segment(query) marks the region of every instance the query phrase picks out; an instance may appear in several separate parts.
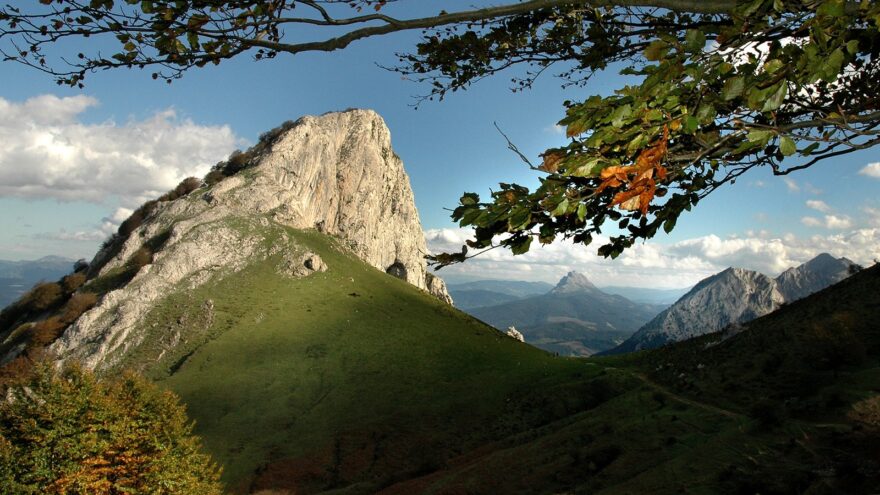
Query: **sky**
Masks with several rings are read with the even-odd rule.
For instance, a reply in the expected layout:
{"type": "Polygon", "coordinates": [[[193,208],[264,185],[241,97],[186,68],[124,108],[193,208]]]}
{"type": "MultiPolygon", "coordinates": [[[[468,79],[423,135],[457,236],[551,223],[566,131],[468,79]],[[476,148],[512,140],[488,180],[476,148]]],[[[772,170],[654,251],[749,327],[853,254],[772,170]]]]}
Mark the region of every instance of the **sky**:
{"type": "MultiPolygon", "coordinates": [[[[395,151],[401,156],[410,177],[430,250],[457,249],[469,234],[451,221],[448,214],[465,190],[486,195],[499,181],[535,185],[538,178],[509,150],[495,123],[525,154],[537,160],[543,149],[564,144],[566,139],[556,122],[565,114],[561,102],[611,92],[624,81],[613,70],[597,75],[587,87],[562,88],[562,81],[551,76],[542,77],[530,91],[512,93],[506,74],[486,79],[439,102],[415,103],[429,88],[379,67],[395,65],[395,53],[413,47],[418,33],[403,33],[356,43],[340,52],[284,56],[258,63],[247,57],[191,72],[170,85],[150,79],[148,71],[124,70],[91,74],[83,90],[61,87],[41,72],[8,62],[0,63],[0,259],[20,260],[52,255],[90,259],[100,244],[138,204],[171,188],[186,176],[201,176],[234,150],[254,144],[261,133],[299,116],[356,107],[374,109],[388,122],[395,151]]],[[[639,244],[614,261],[596,256],[597,244],[585,246],[561,242],[515,257],[498,249],[438,273],[450,282],[492,278],[555,282],[570,269],[585,272],[597,285],[684,288],[731,265],[775,275],[824,251],[868,265],[880,255],[880,148],[832,159],[782,178],[757,169],[711,195],[679,220],[674,231],[639,244]]],[[[425,13],[434,2],[425,2],[401,16],[425,13]]],[[[442,2],[447,11],[466,2],[442,2]]]]}

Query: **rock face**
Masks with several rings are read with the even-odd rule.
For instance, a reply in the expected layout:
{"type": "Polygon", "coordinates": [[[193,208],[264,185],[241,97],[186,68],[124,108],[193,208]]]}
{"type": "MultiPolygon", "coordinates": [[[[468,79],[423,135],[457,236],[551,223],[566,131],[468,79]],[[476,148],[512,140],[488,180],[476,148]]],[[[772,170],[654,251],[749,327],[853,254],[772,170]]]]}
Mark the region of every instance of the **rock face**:
{"type": "Polygon", "coordinates": [[[550,292],[554,294],[562,294],[580,292],[589,292],[598,291],[597,287],[584,275],[575,271],[571,271],[564,276],[550,292]]]}
{"type": "Polygon", "coordinates": [[[523,334],[517,330],[514,326],[509,326],[505,334],[521,342],[525,342],[525,340],[523,334]]]}
{"type": "MultiPolygon", "coordinates": [[[[316,117],[303,117],[276,137],[250,167],[206,189],[200,189],[180,199],[160,203],[158,210],[129,237],[120,251],[100,271],[98,277],[107,277],[123,269],[133,253],[143,246],[158,246],[152,263],[142,268],[128,284],[107,294],[97,307],[83,315],[50,349],[63,358],[74,357],[91,367],[109,367],[121,352],[140,343],[133,330],[151,308],[172,287],[195,288],[217,277],[240,270],[253,261],[285,252],[285,262],[278,270],[297,277],[328,269],[319,257],[302,249],[285,234],[285,227],[317,230],[337,237],[357,256],[381,271],[386,271],[451,303],[443,281],[427,272],[424,257],[427,250],[411,187],[402,163],[392,149],[389,130],[379,115],[370,110],[350,110],[316,117]]],[[[108,254],[98,253],[96,261],[108,254]]]]}
{"type": "Polygon", "coordinates": [[[702,281],[675,303],[646,324],[622,344],[608,353],[615,354],[655,348],[720,330],[731,325],[738,325],[774,311],[782,305],[800,299],[842,280],[852,273],[856,265],[845,258],[836,259],[827,254],[821,254],[812,260],[797,267],[787,270],[775,279],[753,271],[737,268],[729,268],[702,281]]]}
{"type": "Polygon", "coordinates": [[[829,254],[823,253],[802,265],[788,269],[776,278],[779,290],[787,302],[793,301],[807,296],[831,285],[838,283],[859,269],[858,265],[846,258],[835,258],[829,254]]]}

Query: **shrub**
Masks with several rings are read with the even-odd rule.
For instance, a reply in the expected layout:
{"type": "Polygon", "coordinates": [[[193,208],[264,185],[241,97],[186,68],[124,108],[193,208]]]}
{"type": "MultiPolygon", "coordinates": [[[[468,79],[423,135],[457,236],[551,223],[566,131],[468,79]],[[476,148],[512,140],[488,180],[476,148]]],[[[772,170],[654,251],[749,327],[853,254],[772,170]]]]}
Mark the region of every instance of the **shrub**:
{"type": "Polygon", "coordinates": [[[223,180],[225,177],[224,173],[220,170],[216,169],[213,169],[205,176],[204,180],[205,184],[209,186],[213,186],[223,180]]]}
{"type": "Polygon", "coordinates": [[[31,327],[30,332],[29,347],[45,347],[52,343],[60,336],[67,325],[58,317],[54,316],[36,323],[31,327]]]}
{"type": "Polygon", "coordinates": [[[93,307],[98,302],[98,297],[96,294],[89,292],[84,292],[82,293],[74,294],[68,301],[63,308],[61,317],[61,321],[67,324],[69,324],[76,320],[82,314],[93,307]]]}
{"type": "Polygon", "coordinates": [[[153,259],[153,254],[151,250],[146,246],[142,246],[132,255],[128,262],[128,266],[133,270],[138,270],[142,267],[152,263],[153,259]]]}
{"type": "Polygon", "coordinates": [[[22,298],[23,305],[31,312],[35,312],[44,311],[57,305],[61,302],[63,295],[62,287],[57,283],[39,283],[26,294],[22,298]]]}
{"type": "Polygon", "coordinates": [[[32,376],[10,387],[8,395],[11,399],[0,404],[0,493],[40,493],[114,495],[137,493],[219,495],[222,491],[219,480],[219,470],[211,459],[200,451],[200,440],[192,434],[192,425],[177,397],[130,373],[108,382],[99,380],[92,373],[72,366],[58,372],[49,364],[37,364],[32,376]]]}
{"type": "Polygon", "coordinates": [[[85,273],[81,272],[77,272],[63,277],[61,281],[61,285],[65,293],[73,293],[80,287],[84,284],[87,278],[85,273]]]}
{"type": "Polygon", "coordinates": [[[874,396],[856,403],[848,414],[848,418],[858,424],[865,429],[872,432],[880,433],[880,395],[874,395],[874,396]]]}

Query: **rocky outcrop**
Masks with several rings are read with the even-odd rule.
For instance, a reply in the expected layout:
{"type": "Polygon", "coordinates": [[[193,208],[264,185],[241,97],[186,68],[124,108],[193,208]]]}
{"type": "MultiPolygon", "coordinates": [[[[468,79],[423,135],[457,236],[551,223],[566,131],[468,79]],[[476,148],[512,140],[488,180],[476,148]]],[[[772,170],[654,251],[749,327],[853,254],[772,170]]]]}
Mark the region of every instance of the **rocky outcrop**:
{"type": "MultiPolygon", "coordinates": [[[[99,280],[124,270],[131,256],[146,245],[156,252],[151,264],[144,266],[128,284],[107,294],[97,307],[83,315],[50,349],[62,357],[75,357],[91,367],[108,367],[121,352],[138,344],[139,335],[132,331],[155,303],[173,287],[195,288],[213,279],[240,270],[252,262],[281,253],[285,254],[279,271],[296,278],[328,269],[322,260],[287,237],[285,228],[314,229],[339,238],[347,249],[377,269],[387,271],[451,303],[443,281],[427,272],[424,257],[427,249],[409,181],[400,159],[392,150],[389,130],[379,115],[370,110],[351,110],[314,117],[305,117],[273,136],[274,140],[253,158],[252,166],[213,185],[173,201],[160,202],[155,212],[134,232],[98,273],[99,280]]],[[[103,251],[95,259],[102,262],[109,255],[103,251]]]]}
{"type": "Polygon", "coordinates": [[[580,292],[594,292],[599,290],[584,274],[573,271],[568,272],[550,292],[554,294],[560,294],[580,292]]]}
{"type": "Polygon", "coordinates": [[[525,342],[525,340],[523,334],[517,330],[514,326],[509,326],[506,332],[506,335],[517,340],[521,342],[525,342]]]}
{"type": "Polygon", "coordinates": [[[775,279],[754,271],[737,268],[730,268],[703,280],[674,304],[646,324],[619,346],[607,353],[614,354],[654,348],[721,330],[728,327],[735,328],[741,324],[775,311],[784,303],[792,302],[839,282],[859,268],[847,258],[836,259],[825,253],[797,267],[788,269],[775,279]]]}
{"type": "Polygon", "coordinates": [[[860,269],[858,265],[846,258],[835,258],[829,254],[824,253],[797,267],[790,268],[779,275],[776,279],[779,290],[787,302],[803,298],[824,288],[839,282],[860,269]]]}

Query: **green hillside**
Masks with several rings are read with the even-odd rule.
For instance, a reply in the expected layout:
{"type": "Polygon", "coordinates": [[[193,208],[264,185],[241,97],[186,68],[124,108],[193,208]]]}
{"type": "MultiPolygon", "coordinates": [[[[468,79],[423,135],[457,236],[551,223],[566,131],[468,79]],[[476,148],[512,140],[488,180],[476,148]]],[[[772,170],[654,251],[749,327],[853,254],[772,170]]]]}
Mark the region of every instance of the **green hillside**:
{"type": "Polygon", "coordinates": [[[187,335],[204,335],[178,345],[174,354],[155,359],[148,342],[162,337],[155,335],[124,364],[141,369],[182,396],[212,454],[225,465],[225,480],[239,489],[249,485],[251,474],[263,469],[263,479],[278,477],[322,488],[365,482],[363,490],[437,468],[450,456],[493,438],[539,424],[543,418],[520,414],[511,425],[493,418],[505,412],[511,398],[584,374],[580,363],[557,359],[507,337],[396,278],[378,271],[335,246],[335,242],[315,232],[290,232],[298,243],[321,255],[330,270],[297,280],[277,275],[275,258],[258,263],[213,285],[169,297],[146,319],[153,330],[188,325],[187,335]],[[291,470],[284,467],[302,457],[329,462],[315,471],[299,466],[291,470]],[[214,305],[213,323],[205,331],[204,305],[209,299],[214,305]]]}
{"type": "Polygon", "coordinates": [[[864,493],[877,475],[868,462],[880,441],[851,411],[879,390],[876,328],[865,322],[878,314],[875,294],[880,293],[876,268],[852,278],[844,297],[830,290],[784,309],[791,315],[777,322],[778,315],[757,320],[749,330],[708,348],[700,341],[631,356],[582,360],[556,357],[516,341],[395,278],[367,266],[329,238],[314,232],[288,231],[298,244],[321,255],[330,270],[296,280],[277,274],[277,260],[271,258],[194,291],[173,293],[147,317],[149,337],[124,365],[140,368],[183,398],[209,451],[225,466],[224,478],[232,492],[297,493],[479,494],[484,493],[807,493],[864,493]],[[827,369],[813,370],[814,342],[791,337],[804,331],[795,325],[805,308],[827,316],[806,321],[836,335],[841,321],[864,350],[858,359],[829,361],[827,369]],[[172,354],[157,354],[149,343],[161,338],[163,329],[186,327],[189,340],[179,343],[172,354]],[[821,386],[798,388],[795,396],[788,386],[810,380],[821,386]],[[858,460],[833,455],[841,447],[859,455],[858,460]],[[781,356],[779,366],[766,364],[770,352],[781,356]]]}

